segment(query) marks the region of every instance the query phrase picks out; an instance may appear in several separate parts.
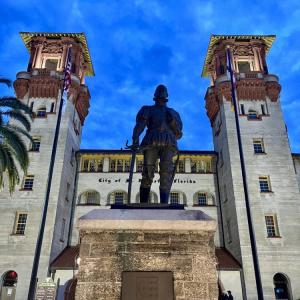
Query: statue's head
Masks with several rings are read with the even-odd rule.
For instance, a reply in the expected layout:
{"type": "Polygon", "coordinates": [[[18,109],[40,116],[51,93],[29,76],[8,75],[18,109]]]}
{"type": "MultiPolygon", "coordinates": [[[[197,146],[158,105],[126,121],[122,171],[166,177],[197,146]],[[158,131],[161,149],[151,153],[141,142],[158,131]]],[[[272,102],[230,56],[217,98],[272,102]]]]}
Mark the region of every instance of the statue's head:
{"type": "Polygon", "coordinates": [[[161,84],[157,86],[155,91],[153,100],[156,101],[162,101],[167,102],[168,100],[168,94],[166,86],[165,86],[161,84]]]}

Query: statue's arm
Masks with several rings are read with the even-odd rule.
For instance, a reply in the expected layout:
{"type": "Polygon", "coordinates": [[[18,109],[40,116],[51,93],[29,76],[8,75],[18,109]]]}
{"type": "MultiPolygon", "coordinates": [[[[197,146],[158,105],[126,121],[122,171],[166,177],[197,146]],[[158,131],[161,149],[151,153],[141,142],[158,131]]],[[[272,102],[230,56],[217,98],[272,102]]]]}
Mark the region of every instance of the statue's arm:
{"type": "Polygon", "coordinates": [[[182,136],[182,132],[183,126],[179,113],[172,109],[170,109],[169,112],[169,122],[170,126],[172,129],[177,139],[180,139],[182,136]]]}
{"type": "Polygon", "coordinates": [[[132,138],[133,142],[133,146],[138,147],[139,145],[139,137],[140,135],[144,130],[147,124],[147,110],[145,106],[141,108],[141,109],[138,113],[136,119],[136,124],[133,131],[133,135],[132,138]]]}

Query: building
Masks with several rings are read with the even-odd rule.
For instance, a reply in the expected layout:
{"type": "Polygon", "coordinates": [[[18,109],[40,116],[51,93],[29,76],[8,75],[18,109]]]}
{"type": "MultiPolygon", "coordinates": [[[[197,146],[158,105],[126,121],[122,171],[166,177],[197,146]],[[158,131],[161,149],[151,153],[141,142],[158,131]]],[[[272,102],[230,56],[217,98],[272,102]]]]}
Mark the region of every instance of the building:
{"type": "MultiPolygon", "coordinates": [[[[300,299],[300,237],[298,233],[300,228],[300,155],[291,153],[284,121],[281,110],[279,94],[281,89],[277,75],[268,74],[266,55],[272,44],[274,36],[213,36],[210,41],[202,75],[211,78],[211,85],[207,90],[205,97],[207,111],[213,130],[214,151],[181,151],[180,158],[170,197],[170,202],[185,204],[185,209],[200,209],[218,221],[218,229],[215,238],[216,254],[218,262],[217,271],[225,290],[232,290],[235,299],[258,299],[248,221],[242,177],[242,166],[240,158],[234,115],[231,102],[231,86],[226,70],[226,50],[229,46],[237,81],[237,92],[239,108],[239,117],[251,214],[253,225],[264,299],[282,299],[300,299]]],[[[76,282],[75,276],[78,265],[78,234],[75,223],[79,217],[98,207],[110,209],[110,203],[127,203],[127,184],[131,153],[125,150],[80,150],[81,130],[88,112],[90,95],[83,78],[93,75],[93,67],[84,34],[32,33],[20,33],[30,54],[27,72],[18,72],[14,86],[18,99],[30,105],[36,116],[32,125],[33,144],[29,145],[31,162],[28,173],[23,179],[20,188],[11,197],[7,191],[1,191],[0,213],[1,237],[0,257],[1,291],[3,299],[26,299],[40,224],[55,127],[57,119],[57,109],[60,99],[63,73],[68,47],[72,44],[72,83],[61,124],[45,230],[39,267],[38,278],[42,280],[51,275],[59,287],[57,299],[72,299],[76,282]],[[13,284],[8,288],[6,281],[7,277],[18,274],[13,284]],[[11,296],[6,296],[10,289],[11,296]]],[[[138,154],[133,178],[132,201],[138,202],[138,192],[142,166],[142,154],[138,154]]],[[[151,194],[151,202],[158,202],[158,173],[156,173],[151,194]]]]}

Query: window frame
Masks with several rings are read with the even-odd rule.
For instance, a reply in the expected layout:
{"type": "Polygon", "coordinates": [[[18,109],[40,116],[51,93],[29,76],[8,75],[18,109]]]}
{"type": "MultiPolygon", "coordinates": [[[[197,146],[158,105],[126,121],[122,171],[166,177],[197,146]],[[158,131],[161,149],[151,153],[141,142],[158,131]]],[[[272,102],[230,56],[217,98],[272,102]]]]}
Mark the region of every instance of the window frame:
{"type": "Polygon", "coordinates": [[[272,193],[271,184],[269,175],[262,175],[260,176],[259,177],[259,181],[260,193],[272,193]],[[267,189],[266,189],[263,187],[266,182],[267,184],[265,185],[269,188],[267,189]]]}
{"type": "Polygon", "coordinates": [[[169,201],[171,205],[179,205],[180,203],[180,193],[175,191],[171,191],[173,192],[170,192],[170,201],[169,201]],[[176,196],[175,198],[178,198],[174,200],[176,201],[172,201],[172,195],[173,197],[176,196]]]}
{"type": "Polygon", "coordinates": [[[43,107],[38,108],[35,115],[36,118],[46,118],[47,116],[47,109],[44,105],[43,107]]]}
{"type": "Polygon", "coordinates": [[[253,146],[254,154],[266,154],[264,145],[264,141],[263,138],[254,138],[253,141],[253,146]],[[261,151],[256,151],[260,149],[257,149],[256,145],[260,145],[261,147],[261,151]]]}
{"type": "Polygon", "coordinates": [[[32,191],[33,189],[34,179],[34,175],[25,175],[23,180],[22,189],[22,190],[27,191],[32,191]],[[25,187],[26,183],[27,185],[26,181],[28,180],[32,180],[32,182],[33,183],[29,184],[29,187],[25,187]]]}
{"type": "Polygon", "coordinates": [[[30,147],[29,151],[32,152],[40,152],[41,138],[40,136],[34,136],[32,137],[33,143],[32,141],[30,147]],[[38,147],[35,146],[38,145],[38,147]]]}
{"type": "Polygon", "coordinates": [[[207,206],[208,204],[208,196],[206,192],[197,192],[197,205],[200,206],[207,206]],[[199,203],[201,202],[200,200],[201,196],[203,196],[204,194],[205,202],[206,203],[199,203]]]}
{"type": "Polygon", "coordinates": [[[278,225],[277,216],[276,214],[266,214],[264,220],[265,218],[266,233],[267,231],[267,238],[276,238],[281,237],[280,234],[278,225]],[[272,220],[272,224],[267,224],[267,218],[271,218],[272,220]],[[271,230],[268,229],[272,228],[271,229],[271,230]]]}
{"type": "Polygon", "coordinates": [[[109,158],[109,172],[114,173],[127,173],[130,171],[131,159],[117,158],[109,158]]]}
{"type": "Polygon", "coordinates": [[[15,219],[14,227],[13,230],[13,234],[16,235],[25,235],[25,233],[28,217],[28,212],[20,211],[21,212],[16,212],[15,219]],[[23,220],[23,222],[19,222],[21,214],[22,215],[26,215],[25,223],[23,220]],[[19,229],[18,228],[19,224],[21,227],[23,224],[24,228],[22,229],[22,233],[18,232],[19,229]]]}

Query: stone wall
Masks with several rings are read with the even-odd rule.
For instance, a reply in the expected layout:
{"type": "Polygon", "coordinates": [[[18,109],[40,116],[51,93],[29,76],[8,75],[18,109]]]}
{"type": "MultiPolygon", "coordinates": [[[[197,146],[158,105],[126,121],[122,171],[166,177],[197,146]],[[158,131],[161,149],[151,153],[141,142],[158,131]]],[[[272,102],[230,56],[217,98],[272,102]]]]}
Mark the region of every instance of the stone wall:
{"type": "Polygon", "coordinates": [[[172,271],[174,279],[174,289],[175,299],[206,299],[217,299],[216,268],[213,234],[208,232],[198,233],[200,232],[187,231],[178,233],[167,231],[160,231],[154,232],[148,231],[142,232],[138,230],[116,230],[114,231],[88,232],[81,232],[81,242],[80,255],[81,261],[78,276],[78,282],[76,296],[76,300],[93,299],[120,299],[122,276],[122,271],[172,271]]]}
{"type": "Polygon", "coordinates": [[[78,225],[80,234],[80,263],[77,278],[76,300],[100,299],[105,300],[121,300],[122,272],[139,271],[168,271],[173,273],[174,285],[174,299],[179,300],[186,299],[190,300],[201,299],[205,300],[217,299],[218,294],[214,236],[216,229],[216,222],[201,211],[171,210],[148,210],[134,209],[130,210],[116,209],[111,210],[97,209],[80,218],[78,225]]]}

